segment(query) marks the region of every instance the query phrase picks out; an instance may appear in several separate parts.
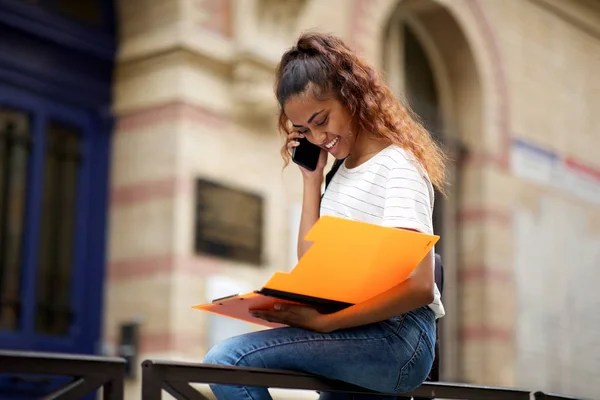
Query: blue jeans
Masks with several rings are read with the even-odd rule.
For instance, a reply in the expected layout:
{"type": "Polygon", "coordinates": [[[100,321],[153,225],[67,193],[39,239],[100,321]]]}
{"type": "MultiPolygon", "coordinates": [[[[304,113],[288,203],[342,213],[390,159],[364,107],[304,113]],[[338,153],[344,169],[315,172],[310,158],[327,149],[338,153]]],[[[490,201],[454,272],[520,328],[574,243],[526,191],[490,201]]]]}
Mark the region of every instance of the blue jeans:
{"type": "MultiPolygon", "coordinates": [[[[421,385],[428,375],[433,364],[436,330],[434,312],[426,306],[408,313],[382,322],[325,334],[289,327],[263,330],[230,338],[214,346],[205,357],[204,363],[234,366],[302,371],[349,383],[384,393],[405,393],[421,385]]],[[[218,400],[272,400],[268,389],[263,387],[248,387],[229,385],[210,385],[218,400]]],[[[393,399],[388,396],[355,396],[330,392],[321,394],[320,400],[360,400],[393,399]]]]}

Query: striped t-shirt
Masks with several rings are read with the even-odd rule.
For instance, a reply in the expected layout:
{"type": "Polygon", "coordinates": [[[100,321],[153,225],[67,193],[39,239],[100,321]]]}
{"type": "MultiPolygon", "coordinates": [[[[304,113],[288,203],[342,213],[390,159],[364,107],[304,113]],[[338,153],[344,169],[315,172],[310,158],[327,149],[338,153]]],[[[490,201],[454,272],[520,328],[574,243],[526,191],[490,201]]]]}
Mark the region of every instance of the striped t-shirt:
{"type": "MultiPolygon", "coordinates": [[[[426,171],[411,153],[395,145],[390,145],[362,164],[354,168],[348,168],[342,163],[330,182],[321,201],[320,216],[328,215],[390,227],[412,229],[428,234],[433,234],[432,219],[434,200],[434,190],[426,171]]],[[[436,285],[434,301],[428,306],[435,312],[437,318],[444,316],[445,312],[441,300],[440,293],[436,285]]]]}

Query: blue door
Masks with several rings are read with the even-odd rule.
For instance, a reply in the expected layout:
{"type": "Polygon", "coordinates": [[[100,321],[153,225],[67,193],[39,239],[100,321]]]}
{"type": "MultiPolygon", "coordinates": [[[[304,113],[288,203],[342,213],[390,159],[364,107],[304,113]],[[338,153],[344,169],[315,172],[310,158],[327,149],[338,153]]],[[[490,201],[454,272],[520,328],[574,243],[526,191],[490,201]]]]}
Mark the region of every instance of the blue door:
{"type": "MultiPolygon", "coordinates": [[[[106,180],[106,133],[98,131],[94,116],[89,111],[61,104],[0,84],[0,347],[7,349],[32,350],[71,353],[97,353],[99,343],[104,255],[104,243],[106,180]]],[[[65,380],[46,377],[35,377],[18,375],[1,377],[0,392],[10,396],[4,398],[18,398],[18,393],[33,395],[44,392],[65,380]]]]}
{"type": "MultiPolygon", "coordinates": [[[[99,354],[100,348],[105,257],[108,186],[108,165],[112,119],[110,115],[112,78],[116,45],[112,0],[35,0],[0,0],[0,349],[89,354],[99,354]]],[[[0,399],[39,398],[62,381],[54,376],[0,375],[0,399]]]]}

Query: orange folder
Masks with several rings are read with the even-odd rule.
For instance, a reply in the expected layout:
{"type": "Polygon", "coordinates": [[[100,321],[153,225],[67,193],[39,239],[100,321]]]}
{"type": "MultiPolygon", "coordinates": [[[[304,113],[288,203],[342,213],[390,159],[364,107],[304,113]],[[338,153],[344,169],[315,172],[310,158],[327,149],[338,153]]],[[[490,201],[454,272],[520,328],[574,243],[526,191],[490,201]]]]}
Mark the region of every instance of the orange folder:
{"type": "Polygon", "coordinates": [[[252,292],[246,294],[234,295],[221,299],[216,299],[211,303],[194,306],[193,308],[211,313],[236,319],[272,328],[282,327],[285,325],[270,322],[254,317],[249,314],[250,310],[271,309],[278,303],[296,303],[290,301],[278,299],[270,296],[266,296],[256,292],[252,292]]]}
{"type": "Polygon", "coordinates": [[[250,316],[249,311],[253,309],[271,309],[275,303],[291,303],[308,305],[316,308],[323,312],[333,312],[369,299],[393,287],[407,278],[440,238],[436,235],[430,235],[408,230],[384,227],[377,225],[329,216],[321,217],[306,236],[306,240],[314,242],[290,273],[276,272],[261,289],[250,293],[214,300],[210,303],[193,306],[193,308],[269,327],[281,326],[250,316]]]}

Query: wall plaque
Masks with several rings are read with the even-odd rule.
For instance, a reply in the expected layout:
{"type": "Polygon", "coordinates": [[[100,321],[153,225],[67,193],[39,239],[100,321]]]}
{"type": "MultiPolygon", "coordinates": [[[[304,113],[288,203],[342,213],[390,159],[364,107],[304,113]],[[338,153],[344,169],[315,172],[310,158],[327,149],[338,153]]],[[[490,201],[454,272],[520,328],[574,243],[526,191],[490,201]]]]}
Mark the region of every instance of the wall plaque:
{"type": "Polygon", "coordinates": [[[221,257],[236,261],[254,264],[261,264],[262,260],[263,230],[263,198],[256,194],[240,190],[203,179],[197,179],[196,186],[195,252],[221,257]]]}

